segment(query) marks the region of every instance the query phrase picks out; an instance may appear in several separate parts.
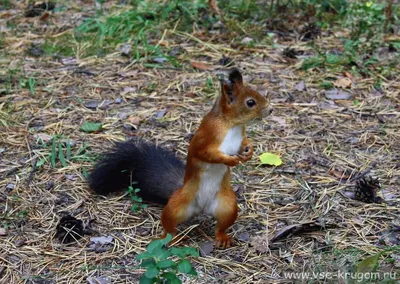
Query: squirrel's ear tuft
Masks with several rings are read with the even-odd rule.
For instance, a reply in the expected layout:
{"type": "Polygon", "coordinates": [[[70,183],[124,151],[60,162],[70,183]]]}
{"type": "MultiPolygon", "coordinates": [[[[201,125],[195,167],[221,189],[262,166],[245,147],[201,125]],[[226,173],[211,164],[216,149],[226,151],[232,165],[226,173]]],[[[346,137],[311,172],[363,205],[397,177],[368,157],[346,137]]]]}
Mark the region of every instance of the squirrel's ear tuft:
{"type": "Polygon", "coordinates": [[[228,104],[231,104],[234,100],[234,92],[233,83],[230,81],[221,81],[221,85],[222,95],[226,97],[228,104]]]}
{"type": "Polygon", "coordinates": [[[242,76],[240,72],[237,68],[234,68],[230,71],[229,76],[229,81],[233,83],[234,84],[243,84],[243,80],[242,76]]]}

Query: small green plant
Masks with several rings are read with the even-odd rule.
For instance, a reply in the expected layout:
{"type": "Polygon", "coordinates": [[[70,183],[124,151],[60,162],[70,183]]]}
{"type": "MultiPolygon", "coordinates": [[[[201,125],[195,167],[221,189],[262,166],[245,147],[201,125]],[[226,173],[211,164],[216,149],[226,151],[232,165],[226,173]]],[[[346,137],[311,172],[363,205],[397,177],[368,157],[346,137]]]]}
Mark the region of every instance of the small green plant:
{"type": "MultiPolygon", "coordinates": [[[[41,157],[36,163],[36,167],[40,168],[50,160],[50,163],[53,168],[57,167],[58,162],[60,162],[62,168],[67,167],[69,162],[95,162],[98,157],[94,155],[88,150],[89,146],[86,142],[78,149],[72,154],[72,145],[68,138],[66,141],[61,140],[62,136],[56,134],[51,140],[51,146],[43,142],[41,138],[38,139],[38,145],[42,148],[50,148],[51,150],[49,154],[41,157]]],[[[88,175],[86,169],[82,167],[81,172],[86,179],[88,175]]]]}
{"type": "Polygon", "coordinates": [[[315,56],[305,59],[302,64],[302,70],[306,70],[314,68],[321,68],[340,69],[340,70],[349,66],[353,60],[354,59],[346,55],[341,55],[331,54],[327,53],[329,54],[319,54],[315,56]]]}
{"type": "Polygon", "coordinates": [[[163,35],[164,29],[169,28],[184,31],[190,31],[194,23],[199,23],[206,25],[205,20],[209,19],[202,17],[208,6],[205,0],[195,1],[190,1],[186,0],[182,1],[175,0],[166,2],[150,0],[144,1],[132,0],[129,9],[125,9],[121,12],[117,11],[106,16],[98,15],[94,18],[89,19],[75,29],[75,37],[81,41],[91,42],[92,46],[99,50],[107,50],[121,43],[128,43],[132,44],[132,57],[137,60],[154,56],[162,56],[169,59],[158,44],[163,35]]]}
{"type": "Polygon", "coordinates": [[[164,239],[154,240],[147,247],[146,252],[137,255],[137,259],[142,261],[140,266],[146,268],[146,271],[140,280],[140,284],[155,283],[165,283],[178,284],[183,282],[178,277],[179,273],[195,276],[197,276],[197,272],[193,267],[189,260],[185,259],[189,256],[198,257],[199,255],[198,250],[192,247],[183,247],[179,248],[173,247],[167,247],[168,243],[172,241],[172,235],[168,234],[164,239]]]}
{"type": "Polygon", "coordinates": [[[36,81],[34,77],[30,77],[26,79],[20,79],[20,86],[23,88],[28,88],[33,96],[35,93],[35,87],[36,81]]]}
{"type": "MultiPolygon", "coordinates": [[[[143,199],[137,195],[140,191],[140,189],[139,188],[135,188],[131,185],[132,186],[129,186],[127,191],[130,197],[133,204],[132,205],[131,209],[134,213],[139,211],[147,207],[147,205],[142,203],[143,201],[143,199]]],[[[134,184],[136,183],[131,183],[134,184]]]]}
{"type": "Polygon", "coordinates": [[[351,30],[350,39],[346,44],[353,49],[355,49],[360,52],[361,51],[369,52],[373,51],[383,43],[383,38],[385,31],[385,21],[386,23],[385,8],[386,4],[380,3],[376,0],[366,2],[362,1],[353,1],[350,5],[347,16],[347,25],[351,30]]]}

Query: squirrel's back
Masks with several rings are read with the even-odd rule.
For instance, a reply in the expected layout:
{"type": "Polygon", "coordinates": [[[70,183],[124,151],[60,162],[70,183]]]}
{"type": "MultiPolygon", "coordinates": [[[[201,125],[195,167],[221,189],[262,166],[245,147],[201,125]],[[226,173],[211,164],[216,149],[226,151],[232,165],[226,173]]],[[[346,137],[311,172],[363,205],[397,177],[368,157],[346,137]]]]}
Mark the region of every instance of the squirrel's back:
{"type": "Polygon", "coordinates": [[[172,152],[157,146],[144,142],[138,142],[129,141],[117,143],[112,150],[106,153],[89,176],[89,185],[96,193],[104,195],[126,189],[131,185],[131,182],[136,182],[135,187],[140,188],[139,194],[143,199],[147,201],[165,204],[168,200],[172,193],[183,185],[183,179],[185,171],[185,165],[172,152]]]}

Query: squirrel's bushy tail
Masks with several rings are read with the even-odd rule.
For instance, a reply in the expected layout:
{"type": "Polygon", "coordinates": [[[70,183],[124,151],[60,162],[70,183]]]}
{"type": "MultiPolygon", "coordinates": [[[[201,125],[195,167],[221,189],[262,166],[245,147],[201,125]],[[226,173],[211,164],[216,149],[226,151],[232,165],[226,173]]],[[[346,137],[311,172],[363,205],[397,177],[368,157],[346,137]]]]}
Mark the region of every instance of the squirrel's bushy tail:
{"type": "Polygon", "coordinates": [[[96,193],[104,195],[126,189],[130,186],[131,182],[138,182],[133,186],[141,189],[138,195],[147,201],[166,204],[172,193],[183,185],[185,166],[173,153],[160,147],[143,142],[138,142],[129,141],[116,144],[112,150],[106,153],[96,166],[89,176],[89,185],[96,193]]]}

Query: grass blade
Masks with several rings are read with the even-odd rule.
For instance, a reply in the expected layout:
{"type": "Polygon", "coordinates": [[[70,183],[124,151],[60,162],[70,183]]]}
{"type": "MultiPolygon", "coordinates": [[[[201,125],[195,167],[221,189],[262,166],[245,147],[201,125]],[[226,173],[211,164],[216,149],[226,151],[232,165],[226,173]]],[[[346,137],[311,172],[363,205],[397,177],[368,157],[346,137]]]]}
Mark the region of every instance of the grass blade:
{"type": "Polygon", "coordinates": [[[67,150],[66,155],[67,160],[70,160],[71,156],[71,144],[69,138],[66,143],[67,150]]]}
{"type": "Polygon", "coordinates": [[[55,168],[56,166],[56,139],[57,138],[53,137],[52,142],[52,147],[51,154],[50,158],[52,167],[55,168]]]}
{"type": "Polygon", "coordinates": [[[58,156],[61,163],[63,167],[67,167],[67,165],[64,155],[62,148],[61,143],[58,143],[58,156]]]}

